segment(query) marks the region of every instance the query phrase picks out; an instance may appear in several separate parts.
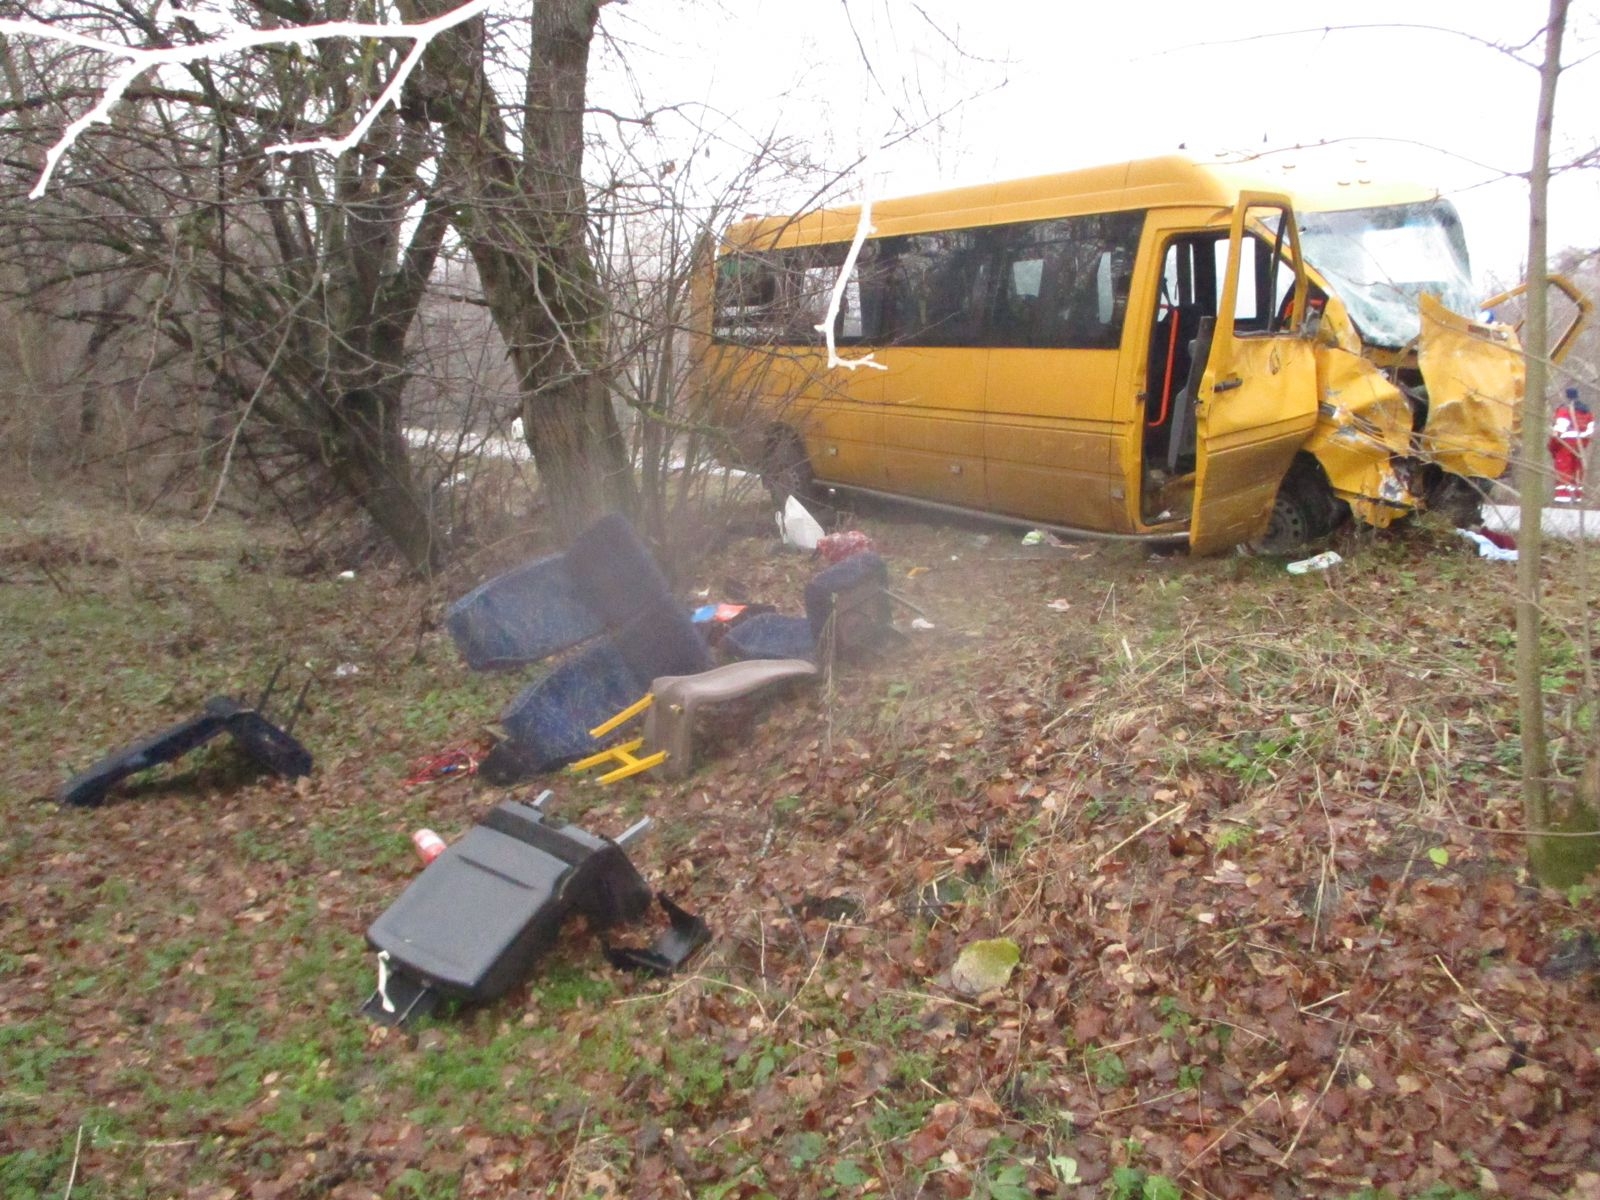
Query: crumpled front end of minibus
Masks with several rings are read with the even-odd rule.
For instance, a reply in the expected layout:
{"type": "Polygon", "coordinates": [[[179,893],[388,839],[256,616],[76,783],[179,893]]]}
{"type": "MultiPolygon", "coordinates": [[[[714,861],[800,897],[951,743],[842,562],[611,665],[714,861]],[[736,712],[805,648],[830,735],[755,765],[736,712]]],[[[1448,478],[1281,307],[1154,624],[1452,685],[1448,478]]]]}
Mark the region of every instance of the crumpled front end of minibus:
{"type": "Polygon", "coordinates": [[[1381,529],[1413,509],[1419,501],[1411,490],[1410,454],[1414,420],[1412,403],[1376,364],[1362,355],[1362,342],[1338,297],[1329,297],[1321,319],[1316,349],[1319,419],[1305,447],[1320,462],[1336,497],[1348,504],[1358,521],[1381,529]]]}
{"type": "Polygon", "coordinates": [[[1364,355],[1361,340],[1336,297],[1330,297],[1318,336],[1319,423],[1305,446],[1322,465],[1332,489],[1361,522],[1380,528],[1426,504],[1425,487],[1444,473],[1472,480],[1497,478],[1505,471],[1518,429],[1524,386],[1524,368],[1514,328],[1474,321],[1450,311],[1428,294],[1420,296],[1421,330],[1413,362],[1427,400],[1413,400],[1391,380],[1391,374],[1364,355]],[[1425,406],[1419,423],[1418,405],[1425,406]]]}
{"type": "Polygon", "coordinates": [[[1422,328],[1418,351],[1418,367],[1428,392],[1428,420],[1416,436],[1416,455],[1423,463],[1436,465],[1447,473],[1469,478],[1496,479],[1505,472],[1518,430],[1525,388],[1525,368],[1518,339],[1513,327],[1474,321],[1450,311],[1428,294],[1421,297],[1422,328]]]}

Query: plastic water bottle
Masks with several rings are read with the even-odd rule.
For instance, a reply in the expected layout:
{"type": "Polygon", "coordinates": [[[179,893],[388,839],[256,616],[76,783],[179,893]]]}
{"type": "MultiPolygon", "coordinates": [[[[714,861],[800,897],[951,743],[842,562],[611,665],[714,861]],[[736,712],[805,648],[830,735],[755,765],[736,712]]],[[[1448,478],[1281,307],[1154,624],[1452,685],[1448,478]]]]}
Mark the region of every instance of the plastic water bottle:
{"type": "Polygon", "coordinates": [[[446,848],[447,844],[434,830],[422,828],[417,830],[411,835],[413,843],[424,865],[431,864],[446,848]]]}

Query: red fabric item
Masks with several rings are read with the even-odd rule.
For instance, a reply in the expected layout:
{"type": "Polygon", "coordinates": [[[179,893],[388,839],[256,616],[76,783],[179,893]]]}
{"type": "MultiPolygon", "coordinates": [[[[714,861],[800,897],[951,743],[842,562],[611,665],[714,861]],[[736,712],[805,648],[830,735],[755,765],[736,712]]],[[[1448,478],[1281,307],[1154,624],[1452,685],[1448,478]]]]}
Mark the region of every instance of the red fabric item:
{"type": "Polygon", "coordinates": [[[836,564],[860,552],[873,549],[872,540],[864,533],[856,529],[840,533],[824,535],[818,542],[817,551],[829,564],[836,564]]]}

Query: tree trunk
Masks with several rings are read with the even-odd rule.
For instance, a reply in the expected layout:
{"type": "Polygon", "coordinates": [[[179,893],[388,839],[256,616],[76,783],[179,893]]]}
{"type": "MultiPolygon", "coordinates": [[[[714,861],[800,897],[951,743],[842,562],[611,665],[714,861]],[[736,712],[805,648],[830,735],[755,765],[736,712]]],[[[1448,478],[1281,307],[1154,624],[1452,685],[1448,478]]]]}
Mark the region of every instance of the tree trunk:
{"type": "MultiPolygon", "coordinates": [[[[533,36],[524,103],[521,159],[514,155],[500,109],[486,78],[481,21],[449,32],[430,45],[414,99],[445,131],[445,173],[458,198],[456,225],[476,265],[492,316],[508,347],[519,379],[525,435],[557,529],[568,537],[604,511],[632,511],[635,497],[626,448],[601,369],[603,304],[587,242],[587,204],[582,178],[584,100],[589,49],[600,5],[593,0],[542,0],[533,7],[533,36]]],[[[413,0],[408,17],[436,15],[443,0],[413,0]]]]}
{"type": "Polygon", "coordinates": [[[1530,206],[1526,321],[1524,327],[1526,390],[1522,417],[1524,469],[1519,475],[1522,492],[1519,531],[1518,593],[1516,606],[1518,691],[1522,761],[1522,792],[1531,870],[1541,882],[1558,887],[1577,882],[1596,864],[1596,839],[1569,836],[1593,823],[1571,805],[1558,816],[1550,796],[1548,750],[1544,724],[1541,645],[1542,555],[1542,514],[1550,486],[1543,442],[1551,420],[1548,400],[1548,186],[1555,94],[1561,70],[1561,49],[1570,0],[1551,0],[1541,72],[1533,158],[1530,171],[1530,206]]]}
{"type": "Polygon", "coordinates": [[[428,498],[419,489],[410,465],[409,448],[399,419],[402,411],[398,386],[390,386],[385,395],[376,390],[347,392],[330,407],[327,441],[327,467],[349,496],[355,497],[381,532],[391,541],[413,569],[426,575],[443,560],[444,544],[436,530],[428,498]]]}

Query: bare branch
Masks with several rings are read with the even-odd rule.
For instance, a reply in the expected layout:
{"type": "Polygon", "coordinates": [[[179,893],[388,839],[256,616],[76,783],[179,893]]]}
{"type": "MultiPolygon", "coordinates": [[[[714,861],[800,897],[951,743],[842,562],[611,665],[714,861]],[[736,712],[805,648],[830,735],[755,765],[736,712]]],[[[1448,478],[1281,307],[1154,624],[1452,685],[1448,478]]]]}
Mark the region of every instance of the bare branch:
{"type": "MultiPolygon", "coordinates": [[[[484,14],[492,0],[470,0],[465,4],[430,20],[403,25],[342,21],[297,28],[254,30],[233,26],[220,38],[193,44],[135,48],[57,25],[31,20],[0,18],[0,33],[11,33],[91,50],[123,62],[108,78],[98,102],[64,129],[60,138],[47,152],[44,169],[29,196],[35,200],[44,194],[60,161],[89,127],[110,122],[112,111],[139,78],[160,67],[210,61],[231,53],[269,46],[302,46],[333,38],[405,39],[413,44],[386,86],[350,131],[341,137],[278,144],[266,148],[268,152],[299,153],[321,149],[337,155],[359,144],[385,106],[399,103],[400,91],[430,41],[440,33],[484,14]]],[[[175,14],[191,20],[195,14],[175,14]]]]}
{"type": "Polygon", "coordinates": [[[1294,37],[1376,30],[1405,30],[1426,32],[1432,34],[1450,34],[1503,54],[1524,65],[1535,67],[1539,65],[1519,56],[1518,51],[1526,48],[1531,42],[1520,47],[1511,47],[1462,30],[1436,25],[1397,22],[1391,23],[1370,23],[1315,27],[1267,32],[1235,38],[1189,44],[1179,47],[1154,52],[1148,57],[1156,57],[1199,49],[1294,37]]]}

